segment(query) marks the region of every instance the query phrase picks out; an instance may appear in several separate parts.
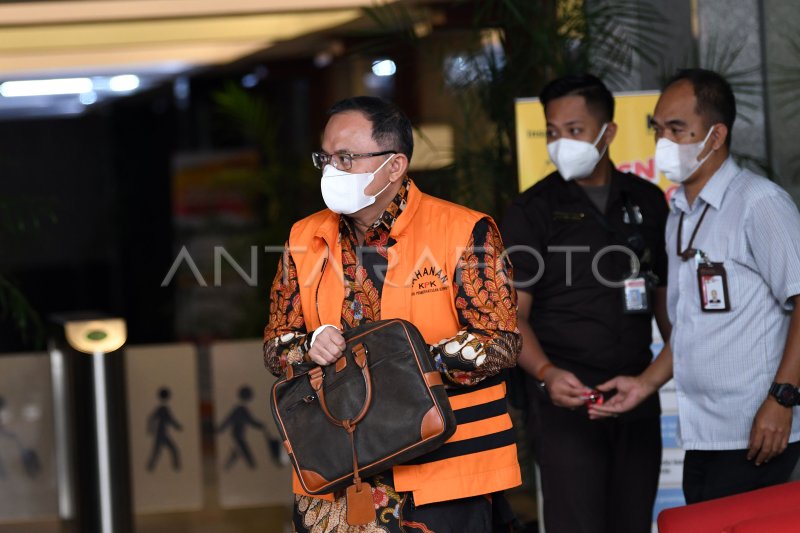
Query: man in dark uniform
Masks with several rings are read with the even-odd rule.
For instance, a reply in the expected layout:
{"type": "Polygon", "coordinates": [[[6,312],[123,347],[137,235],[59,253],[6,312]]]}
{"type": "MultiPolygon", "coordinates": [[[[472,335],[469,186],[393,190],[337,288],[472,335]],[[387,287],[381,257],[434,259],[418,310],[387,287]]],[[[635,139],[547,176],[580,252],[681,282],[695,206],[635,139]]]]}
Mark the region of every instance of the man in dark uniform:
{"type": "Polygon", "coordinates": [[[558,170],[518,196],[504,219],[503,236],[511,255],[518,294],[518,317],[524,345],[518,361],[531,386],[543,394],[532,394],[529,428],[541,474],[544,503],[544,522],[548,533],[649,532],[660,467],[661,445],[658,397],[654,396],[634,411],[617,418],[589,420],[586,404],[604,400],[594,387],[621,372],[638,374],[651,362],[652,320],[654,314],[663,337],[669,339],[669,325],[666,314],[666,264],[664,230],[668,209],[662,190],[638,176],[618,172],[611,162],[608,147],[616,135],[613,96],[598,78],[588,75],[562,77],[549,83],[539,95],[546,115],[548,152],[558,170]]]}

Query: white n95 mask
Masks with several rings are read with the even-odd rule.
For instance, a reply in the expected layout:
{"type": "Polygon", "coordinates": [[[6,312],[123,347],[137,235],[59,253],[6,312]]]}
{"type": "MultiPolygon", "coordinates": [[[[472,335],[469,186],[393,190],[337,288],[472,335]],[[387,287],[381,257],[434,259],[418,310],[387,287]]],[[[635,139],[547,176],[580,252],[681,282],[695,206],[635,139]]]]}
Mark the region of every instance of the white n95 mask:
{"type": "Polygon", "coordinates": [[[547,149],[550,158],[565,181],[584,178],[590,175],[607,149],[607,144],[600,153],[596,146],[606,130],[609,123],[605,123],[597,137],[593,143],[573,139],[561,138],[548,144],[547,149]]]}
{"type": "Polygon", "coordinates": [[[321,183],[321,191],[326,206],[335,213],[348,215],[356,212],[374,203],[376,199],[391,183],[391,181],[375,195],[366,195],[364,191],[374,179],[376,173],[394,158],[394,154],[383,162],[375,171],[367,173],[351,173],[339,170],[329,164],[324,167],[321,183]]]}
{"type": "Polygon", "coordinates": [[[694,174],[713,152],[713,149],[701,160],[697,160],[713,130],[712,125],[703,141],[697,143],[679,144],[663,137],[657,141],[655,151],[655,165],[657,172],[662,172],[671,182],[682,183],[694,174]]]}

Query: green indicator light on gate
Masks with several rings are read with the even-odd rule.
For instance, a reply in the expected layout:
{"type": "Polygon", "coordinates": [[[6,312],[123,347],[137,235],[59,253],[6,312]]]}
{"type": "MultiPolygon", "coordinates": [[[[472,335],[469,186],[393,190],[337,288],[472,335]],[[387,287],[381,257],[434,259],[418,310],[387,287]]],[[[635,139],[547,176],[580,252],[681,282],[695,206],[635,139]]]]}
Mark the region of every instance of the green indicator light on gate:
{"type": "Polygon", "coordinates": [[[104,339],[108,336],[106,332],[101,330],[92,330],[86,334],[86,338],[93,341],[99,341],[104,339]]]}

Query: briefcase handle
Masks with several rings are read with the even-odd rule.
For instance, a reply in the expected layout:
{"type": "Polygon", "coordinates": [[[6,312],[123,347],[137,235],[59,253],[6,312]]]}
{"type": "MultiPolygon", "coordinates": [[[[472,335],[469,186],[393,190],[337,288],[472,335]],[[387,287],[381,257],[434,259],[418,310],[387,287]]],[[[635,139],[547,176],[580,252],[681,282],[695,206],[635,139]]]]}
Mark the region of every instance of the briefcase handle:
{"type": "Polygon", "coordinates": [[[341,427],[351,433],[351,429],[362,420],[366,415],[370,406],[372,396],[371,375],[367,363],[368,349],[363,343],[359,343],[351,349],[354,361],[361,369],[365,384],[366,393],[364,403],[359,413],[353,418],[349,420],[340,420],[334,417],[330,412],[326,403],[323,383],[324,377],[324,373],[321,367],[316,367],[309,372],[309,378],[311,386],[315,391],[319,400],[322,410],[331,423],[337,426],[341,427]]]}

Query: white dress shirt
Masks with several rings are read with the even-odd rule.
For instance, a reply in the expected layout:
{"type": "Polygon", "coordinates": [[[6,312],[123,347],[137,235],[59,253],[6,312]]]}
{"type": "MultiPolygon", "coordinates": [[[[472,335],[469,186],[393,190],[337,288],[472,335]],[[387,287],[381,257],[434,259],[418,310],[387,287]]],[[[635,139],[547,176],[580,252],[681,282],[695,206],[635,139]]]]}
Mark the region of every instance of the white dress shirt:
{"type": "MultiPolygon", "coordinates": [[[[753,419],[765,399],[782,357],[789,327],[792,305],[789,298],[800,293],[800,213],[790,196],[776,184],[739,166],[729,157],[707,183],[692,205],[688,205],[683,186],[677,190],[671,200],[671,210],[666,227],[666,243],[669,262],[668,285],[668,314],[673,325],[671,341],[679,416],[679,437],[684,448],[690,450],[730,450],[747,448],[753,419]],[[680,215],[684,213],[682,246],[685,250],[706,204],[710,206],[691,247],[703,251],[711,262],[723,262],[726,271],[730,312],[702,312],[695,259],[683,261],[677,252],[677,237],[680,215]]],[[[790,442],[800,440],[800,409],[795,407],[790,442]]]]}

